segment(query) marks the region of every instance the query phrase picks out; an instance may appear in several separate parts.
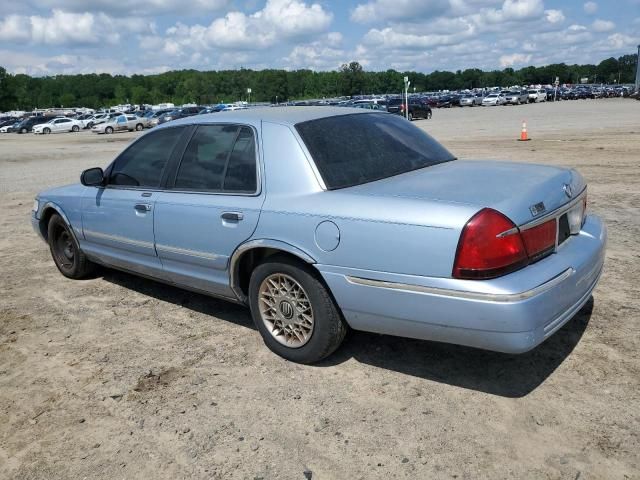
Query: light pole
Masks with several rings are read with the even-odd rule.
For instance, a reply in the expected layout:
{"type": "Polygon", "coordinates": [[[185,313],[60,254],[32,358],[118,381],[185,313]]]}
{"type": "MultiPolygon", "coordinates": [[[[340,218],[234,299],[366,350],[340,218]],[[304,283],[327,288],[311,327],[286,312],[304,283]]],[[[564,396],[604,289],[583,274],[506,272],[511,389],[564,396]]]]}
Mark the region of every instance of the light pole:
{"type": "Polygon", "coordinates": [[[251,88],[247,88],[248,100],[249,105],[250,103],[250,98],[252,91],[252,89],[251,88]]]}
{"type": "Polygon", "coordinates": [[[276,104],[277,106],[278,104],[278,95],[275,96],[276,104]]]}
{"type": "Polygon", "coordinates": [[[408,89],[410,85],[411,81],[410,83],[408,76],[404,76],[405,98],[405,116],[407,120],[409,114],[408,109],[409,111],[408,102],[408,89]]]}

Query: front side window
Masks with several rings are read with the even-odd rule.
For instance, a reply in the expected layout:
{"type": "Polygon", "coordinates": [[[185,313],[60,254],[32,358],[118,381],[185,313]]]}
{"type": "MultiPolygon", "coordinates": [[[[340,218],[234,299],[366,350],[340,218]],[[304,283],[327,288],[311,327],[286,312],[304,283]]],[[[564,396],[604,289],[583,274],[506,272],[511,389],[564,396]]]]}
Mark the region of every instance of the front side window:
{"type": "Polygon", "coordinates": [[[296,128],[307,147],[328,189],[338,189],[374,181],[456,159],[446,149],[425,132],[399,116],[381,113],[351,114],[321,118],[296,124],[296,128]]]}
{"type": "Polygon", "coordinates": [[[174,189],[236,193],[254,193],[257,189],[255,138],[251,128],[235,125],[200,125],[188,145],[177,173],[174,189]]]}
{"type": "Polygon", "coordinates": [[[162,173],[185,127],[162,129],[148,134],[144,136],[121,154],[116,160],[110,175],[109,184],[114,185],[155,188],[159,187],[162,173]]]}

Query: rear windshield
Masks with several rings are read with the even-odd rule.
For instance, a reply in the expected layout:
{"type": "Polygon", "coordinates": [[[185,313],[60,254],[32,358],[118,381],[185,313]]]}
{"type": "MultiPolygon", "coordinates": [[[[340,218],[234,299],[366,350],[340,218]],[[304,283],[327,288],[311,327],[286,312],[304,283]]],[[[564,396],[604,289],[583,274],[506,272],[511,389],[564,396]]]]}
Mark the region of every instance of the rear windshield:
{"type": "Polygon", "coordinates": [[[306,145],[328,189],[338,189],[370,182],[456,159],[446,149],[427,134],[402,117],[384,113],[350,114],[323,118],[297,124],[296,128],[306,145]]]}

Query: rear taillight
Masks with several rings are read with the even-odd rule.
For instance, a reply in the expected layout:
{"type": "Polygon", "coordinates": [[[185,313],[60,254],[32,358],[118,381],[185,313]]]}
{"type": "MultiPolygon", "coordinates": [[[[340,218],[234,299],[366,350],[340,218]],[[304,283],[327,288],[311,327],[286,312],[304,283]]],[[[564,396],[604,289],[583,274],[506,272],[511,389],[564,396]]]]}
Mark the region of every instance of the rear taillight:
{"type": "Polygon", "coordinates": [[[453,278],[470,279],[487,279],[503,275],[525,266],[528,262],[528,258],[523,241],[514,223],[502,214],[492,209],[485,208],[472,217],[467,223],[462,232],[458,245],[453,271],[453,278]],[[504,234],[512,230],[514,234],[504,234]]]}
{"type": "Polygon", "coordinates": [[[546,222],[531,228],[524,230],[520,232],[530,262],[537,260],[554,249],[557,235],[557,221],[555,218],[546,222]]]}
{"type": "Polygon", "coordinates": [[[557,231],[557,222],[555,218],[534,227],[520,231],[510,219],[493,209],[485,208],[472,217],[467,223],[461,234],[458,246],[452,274],[454,278],[467,279],[485,279],[494,278],[512,272],[540,259],[555,250],[557,231]]]}

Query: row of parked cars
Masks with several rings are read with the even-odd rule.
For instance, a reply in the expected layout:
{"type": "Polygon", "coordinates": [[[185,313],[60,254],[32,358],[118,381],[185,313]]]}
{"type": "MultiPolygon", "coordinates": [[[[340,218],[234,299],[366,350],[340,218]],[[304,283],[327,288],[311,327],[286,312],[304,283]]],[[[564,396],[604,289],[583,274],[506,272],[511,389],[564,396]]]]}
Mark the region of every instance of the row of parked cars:
{"type": "Polygon", "coordinates": [[[71,116],[54,116],[39,115],[22,118],[8,117],[0,118],[0,133],[23,133],[47,134],[67,132],[78,132],[84,129],[88,129],[95,133],[102,134],[110,134],[122,131],[140,131],[170,121],[195,115],[242,109],[246,109],[246,105],[232,104],[220,104],[213,106],[205,107],[193,106],[178,108],[168,108],[157,110],[142,110],[122,112],[118,111],[106,111],[90,114],[82,114],[71,116]]]}

